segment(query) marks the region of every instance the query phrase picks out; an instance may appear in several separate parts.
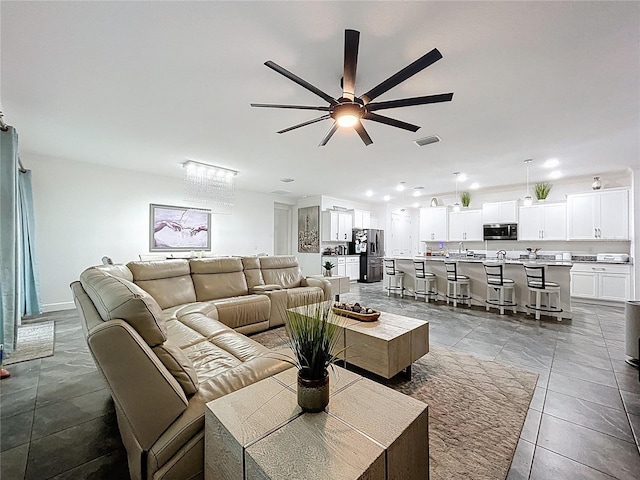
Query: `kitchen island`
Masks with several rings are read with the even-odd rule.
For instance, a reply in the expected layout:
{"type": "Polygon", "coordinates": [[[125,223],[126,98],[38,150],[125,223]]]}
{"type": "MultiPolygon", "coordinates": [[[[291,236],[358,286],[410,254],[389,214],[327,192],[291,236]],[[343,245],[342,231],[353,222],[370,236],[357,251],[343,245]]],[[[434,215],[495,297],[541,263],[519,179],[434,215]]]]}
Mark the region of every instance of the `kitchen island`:
{"type": "MultiPolygon", "coordinates": [[[[385,257],[385,259],[396,259],[396,269],[405,272],[404,279],[405,295],[414,296],[415,280],[414,261],[425,261],[426,271],[435,274],[437,279],[438,300],[446,300],[447,282],[444,261],[457,261],[459,273],[470,277],[470,293],[472,298],[471,303],[477,306],[486,306],[487,284],[483,263],[502,263],[504,267],[504,277],[514,280],[515,297],[517,304],[517,311],[528,312],[525,306],[529,301],[529,291],[527,287],[526,277],[523,264],[546,266],[546,280],[559,284],[561,291],[562,318],[571,318],[570,279],[570,271],[573,264],[569,261],[537,260],[523,260],[509,259],[501,261],[461,256],[457,258],[446,258],[442,256],[424,256],[412,257],[401,256],[397,257],[385,257]]],[[[383,281],[383,289],[387,284],[386,271],[383,281]]]]}

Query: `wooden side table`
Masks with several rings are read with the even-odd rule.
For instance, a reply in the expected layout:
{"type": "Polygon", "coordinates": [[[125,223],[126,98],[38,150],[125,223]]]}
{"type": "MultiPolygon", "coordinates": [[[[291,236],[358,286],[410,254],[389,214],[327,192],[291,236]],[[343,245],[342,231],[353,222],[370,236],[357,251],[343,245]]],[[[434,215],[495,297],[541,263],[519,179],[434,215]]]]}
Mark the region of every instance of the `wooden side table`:
{"type": "Polygon", "coordinates": [[[330,282],[332,287],[332,293],[336,301],[340,300],[339,299],[339,295],[343,293],[348,293],[350,290],[350,278],[347,276],[334,276],[328,277],[321,275],[311,275],[311,277],[320,278],[324,279],[330,282]]]}
{"type": "Polygon", "coordinates": [[[313,414],[302,412],[297,404],[295,387],[297,370],[290,369],[208,403],[205,412],[205,478],[209,480],[218,479],[293,479],[317,480],[360,479],[429,479],[428,434],[428,408],[426,404],[336,366],[339,378],[331,377],[331,395],[329,405],[325,411],[313,414]]]}

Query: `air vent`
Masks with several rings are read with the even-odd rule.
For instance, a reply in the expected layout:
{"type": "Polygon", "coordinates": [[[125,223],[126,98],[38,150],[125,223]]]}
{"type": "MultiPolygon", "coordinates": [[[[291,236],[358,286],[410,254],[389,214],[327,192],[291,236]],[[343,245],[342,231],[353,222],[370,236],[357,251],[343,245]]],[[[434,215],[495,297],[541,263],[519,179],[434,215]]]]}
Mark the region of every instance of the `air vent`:
{"type": "Polygon", "coordinates": [[[294,179],[293,178],[289,178],[288,177],[280,179],[281,182],[285,183],[289,183],[294,181],[294,179]]]}
{"type": "Polygon", "coordinates": [[[286,195],[291,193],[290,191],[278,190],[270,192],[271,194],[280,195],[286,195]]]}
{"type": "Polygon", "coordinates": [[[415,144],[419,146],[424,146],[430,144],[439,142],[441,139],[439,136],[435,135],[430,135],[432,136],[425,137],[414,141],[415,144]]]}

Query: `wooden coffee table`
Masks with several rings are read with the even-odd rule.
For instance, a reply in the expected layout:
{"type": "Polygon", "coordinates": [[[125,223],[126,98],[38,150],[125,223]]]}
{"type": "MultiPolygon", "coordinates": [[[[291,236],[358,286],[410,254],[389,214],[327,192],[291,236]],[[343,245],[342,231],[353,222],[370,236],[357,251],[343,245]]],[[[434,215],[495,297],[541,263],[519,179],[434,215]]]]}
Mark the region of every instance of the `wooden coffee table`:
{"type": "Polygon", "coordinates": [[[312,414],[302,412],[297,404],[296,389],[297,370],[291,369],[241,389],[208,403],[205,410],[205,479],[288,479],[323,480],[354,479],[392,479],[423,480],[429,478],[428,409],[426,404],[336,366],[338,377],[330,376],[330,403],[325,411],[312,414]]]}

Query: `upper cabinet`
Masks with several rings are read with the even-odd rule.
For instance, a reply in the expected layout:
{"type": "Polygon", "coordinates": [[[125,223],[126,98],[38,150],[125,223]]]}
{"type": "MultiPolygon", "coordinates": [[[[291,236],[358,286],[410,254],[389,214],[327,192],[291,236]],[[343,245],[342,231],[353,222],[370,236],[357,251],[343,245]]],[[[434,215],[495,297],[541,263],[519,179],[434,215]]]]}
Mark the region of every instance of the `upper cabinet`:
{"type": "Polygon", "coordinates": [[[567,195],[568,236],[569,240],[629,240],[629,191],[625,189],[612,189],[580,194],[567,195]]]}
{"type": "Polygon", "coordinates": [[[482,210],[463,210],[456,212],[450,212],[449,217],[449,241],[483,241],[483,225],[482,210]]]}
{"type": "Polygon", "coordinates": [[[333,241],[348,242],[352,241],[353,216],[350,212],[332,211],[323,211],[322,216],[323,221],[322,228],[322,241],[333,241]]]}
{"type": "Polygon", "coordinates": [[[566,240],[567,236],[566,231],[566,208],[565,204],[537,204],[529,207],[520,207],[519,212],[519,229],[518,240],[566,240]]]}
{"type": "Polygon", "coordinates": [[[420,208],[419,239],[421,241],[447,241],[447,207],[431,207],[429,208],[420,208]]]}
{"type": "Polygon", "coordinates": [[[511,201],[485,203],[483,204],[482,213],[482,220],[483,224],[508,223],[517,223],[518,219],[518,208],[517,201],[513,200],[511,201]]]}
{"type": "Polygon", "coordinates": [[[356,209],[353,212],[353,228],[357,228],[366,229],[371,228],[371,214],[369,211],[365,211],[356,209]]]}

